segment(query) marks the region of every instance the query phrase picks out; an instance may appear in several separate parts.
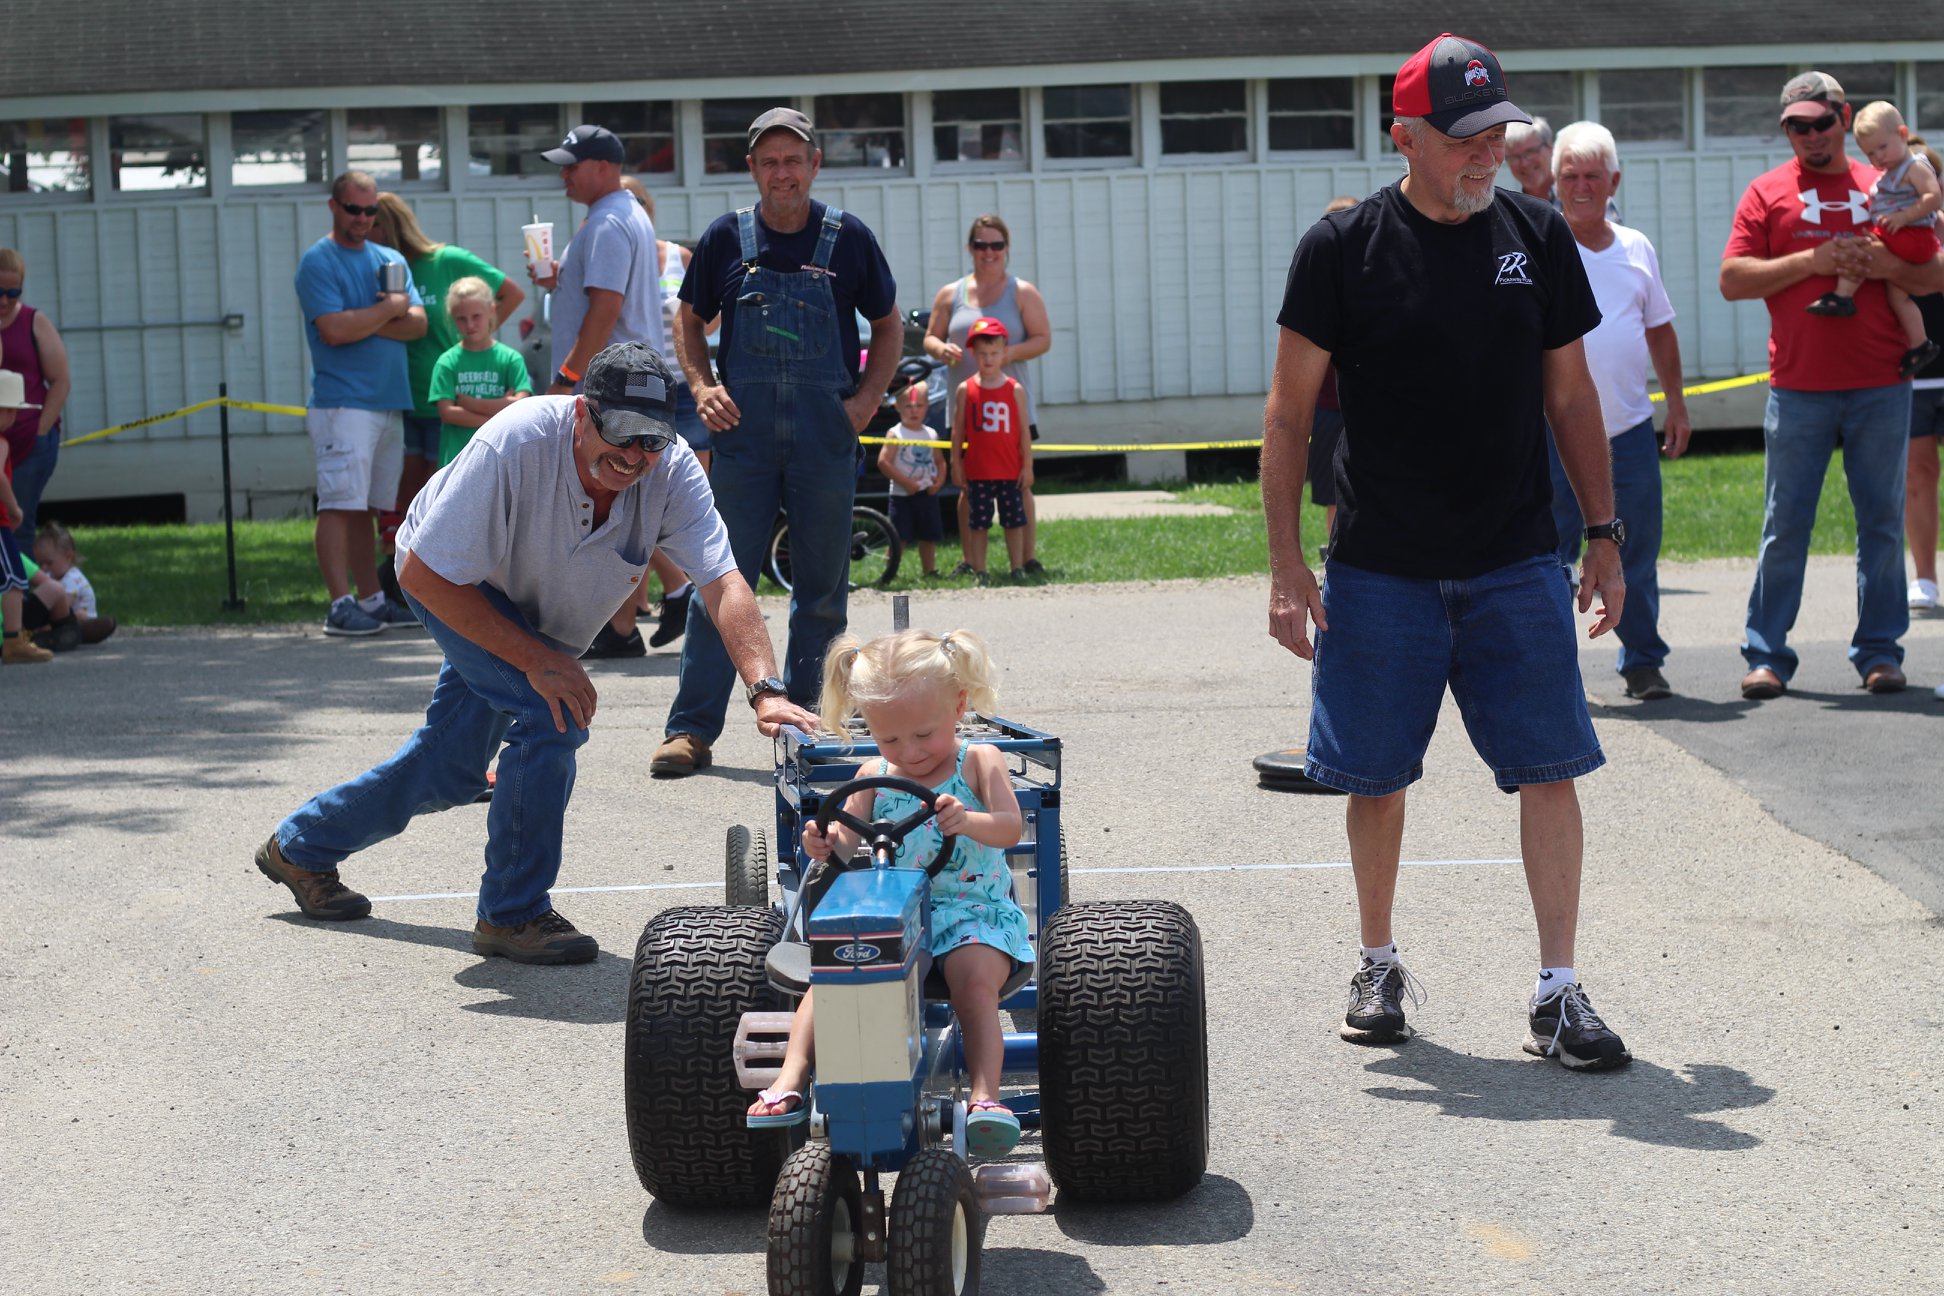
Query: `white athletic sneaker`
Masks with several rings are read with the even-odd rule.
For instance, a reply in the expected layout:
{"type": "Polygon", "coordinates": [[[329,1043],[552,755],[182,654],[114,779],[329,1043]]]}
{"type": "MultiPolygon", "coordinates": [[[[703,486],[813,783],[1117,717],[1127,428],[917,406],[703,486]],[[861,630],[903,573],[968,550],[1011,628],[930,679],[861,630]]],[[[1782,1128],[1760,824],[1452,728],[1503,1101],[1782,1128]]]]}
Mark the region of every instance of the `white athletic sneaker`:
{"type": "Polygon", "coordinates": [[[1923,610],[1935,609],[1939,607],[1939,588],[1936,582],[1920,578],[1910,581],[1908,586],[1907,601],[1909,608],[1923,610]]]}

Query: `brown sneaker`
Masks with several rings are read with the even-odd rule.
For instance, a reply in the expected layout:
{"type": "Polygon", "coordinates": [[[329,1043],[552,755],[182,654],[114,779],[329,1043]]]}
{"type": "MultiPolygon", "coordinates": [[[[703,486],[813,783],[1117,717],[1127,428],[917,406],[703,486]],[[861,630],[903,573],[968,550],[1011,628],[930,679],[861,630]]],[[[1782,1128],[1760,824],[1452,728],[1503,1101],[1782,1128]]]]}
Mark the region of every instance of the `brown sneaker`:
{"type": "Polygon", "coordinates": [[[1899,666],[1892,662],[1880,662],[1870,668],[1861,686],[1874,694],[1888,694],[1902,691],[1907,685],[1907,678],[1899,666]]]}
{"type": "Polygon", "coordinates": [[[690,775],[710,765],[712,760],[710,745],[693,734],[678,733],[669,736],[653,753],[649,768],[652,775],[660,777],[681,777],[690,775]]]}
{"type": "Polygon", "coordinates": [[[1787,686],[1776,671],[1767,666],[1753,668],[1744,677],[1740,685],[1741,695],[1748,700],[1770,700],[1782,696],[1787,686]]]}
{"type": "Polygon", "coordinates": [[[255,858],[256,867],[268,878],[289,888],[302,912],[308,916],[327,921],[347,921],[367,917],[371,911],[369,899],[341,884],[337,870],[315,871],[297,867],[284,859],[274,833],[257,852],[255,858]]]}
{"type": "Polygon", "coordinates": [[[23,632],[7,634],[0,648],[0,661],[7,665],[44,663],[52,660],[54,653],[37,645],[23,632]]]}
{"type": "Polygon", "coordinates": [[[599,951],[595,938],[579,932],[563,915],[551,910],[538,918],[514,927],[501,927],[479,919],[473,934],[473,949],[482,956],[498,956],[522,963],[551,965],[585,963],[595,959],[599,951]]]}

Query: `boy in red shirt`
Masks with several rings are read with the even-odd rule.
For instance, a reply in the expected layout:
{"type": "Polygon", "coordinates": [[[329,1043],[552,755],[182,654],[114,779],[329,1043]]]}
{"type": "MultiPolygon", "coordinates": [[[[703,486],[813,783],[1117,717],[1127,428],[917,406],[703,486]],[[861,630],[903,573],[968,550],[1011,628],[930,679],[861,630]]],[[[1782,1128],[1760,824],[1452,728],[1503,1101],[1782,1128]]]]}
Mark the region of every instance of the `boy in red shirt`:
{"type": "Polygon", "coordinates": [[[981,587],[989,583],[986,568],[988,533],[996,506],[1003,532],[1014,582],[1029,578],[1022,565],[1026,521],[1023,490],[1033,484],[1032,447],[1022,384],[1003,372],[1008,346],[1006,325],[989,316],[975,321],[967,338],[978,367],[976,374],[960,385],[955,400],[950,457],[953,482],[968,494],[969,528],[962,538],[965,564],[981,587]]]}

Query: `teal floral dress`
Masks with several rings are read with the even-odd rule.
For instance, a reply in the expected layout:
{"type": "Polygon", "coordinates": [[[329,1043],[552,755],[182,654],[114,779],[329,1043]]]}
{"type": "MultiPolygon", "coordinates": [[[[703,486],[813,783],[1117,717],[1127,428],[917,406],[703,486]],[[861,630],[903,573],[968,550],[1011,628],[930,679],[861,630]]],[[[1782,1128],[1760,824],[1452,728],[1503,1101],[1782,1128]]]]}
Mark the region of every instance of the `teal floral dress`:
{"type": "MultiPolygon", "coordinates": [[[[931,882],[931,954],[936,958],[963,944],[976,943],[995,948],[1022,964],[1035,961],[1027,917],[1012,896],[1012,881],[1003,850],[959,836],[950,862],[931,882]]],[[[913,830],[900,845],[897,862],[903,867],[925,867],[935,858],[944,840],[933,818],[913,830]]],[[[913,794],[878,788],[871,818],[898,820],[921,808],[922,802],[913,794]]],[[[971,812],[988,810],[964,779],[965,744],[960,744],[952,776],[932,791],[957,797],[971,812]]],[[[880,775],[888,775],[888,763],[880,760],[880,775]]]]}

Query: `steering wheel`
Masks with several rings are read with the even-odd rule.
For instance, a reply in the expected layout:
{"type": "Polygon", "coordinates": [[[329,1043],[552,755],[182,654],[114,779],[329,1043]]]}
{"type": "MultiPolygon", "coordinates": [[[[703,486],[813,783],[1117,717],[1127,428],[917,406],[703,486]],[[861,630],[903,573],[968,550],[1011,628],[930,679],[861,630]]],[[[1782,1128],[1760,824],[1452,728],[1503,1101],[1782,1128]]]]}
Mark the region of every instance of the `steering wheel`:
{"type": "MultiPolygon", "coordinates": [[[[833,819],[860,834],[866,849],[862,855],[853,857],[848,865],[854,868],[868,867],[880,851],[893,852],[910,833],[936,814],[938,796],[934,791],[908,779],[888,776],[853,779],[826,795],[814,820],[819,830],[826,833],[833,819]],[[916,796],[923,803],[919,809],[896,823],[883,819],[868,823],[844,808],[853,793],[875,789],[893,790],[916,796]]],[[[956,842],[956,835],[944,836],[939,853],[926,868],[927,877],[936,877],[951,859],[956,842]]]]}

